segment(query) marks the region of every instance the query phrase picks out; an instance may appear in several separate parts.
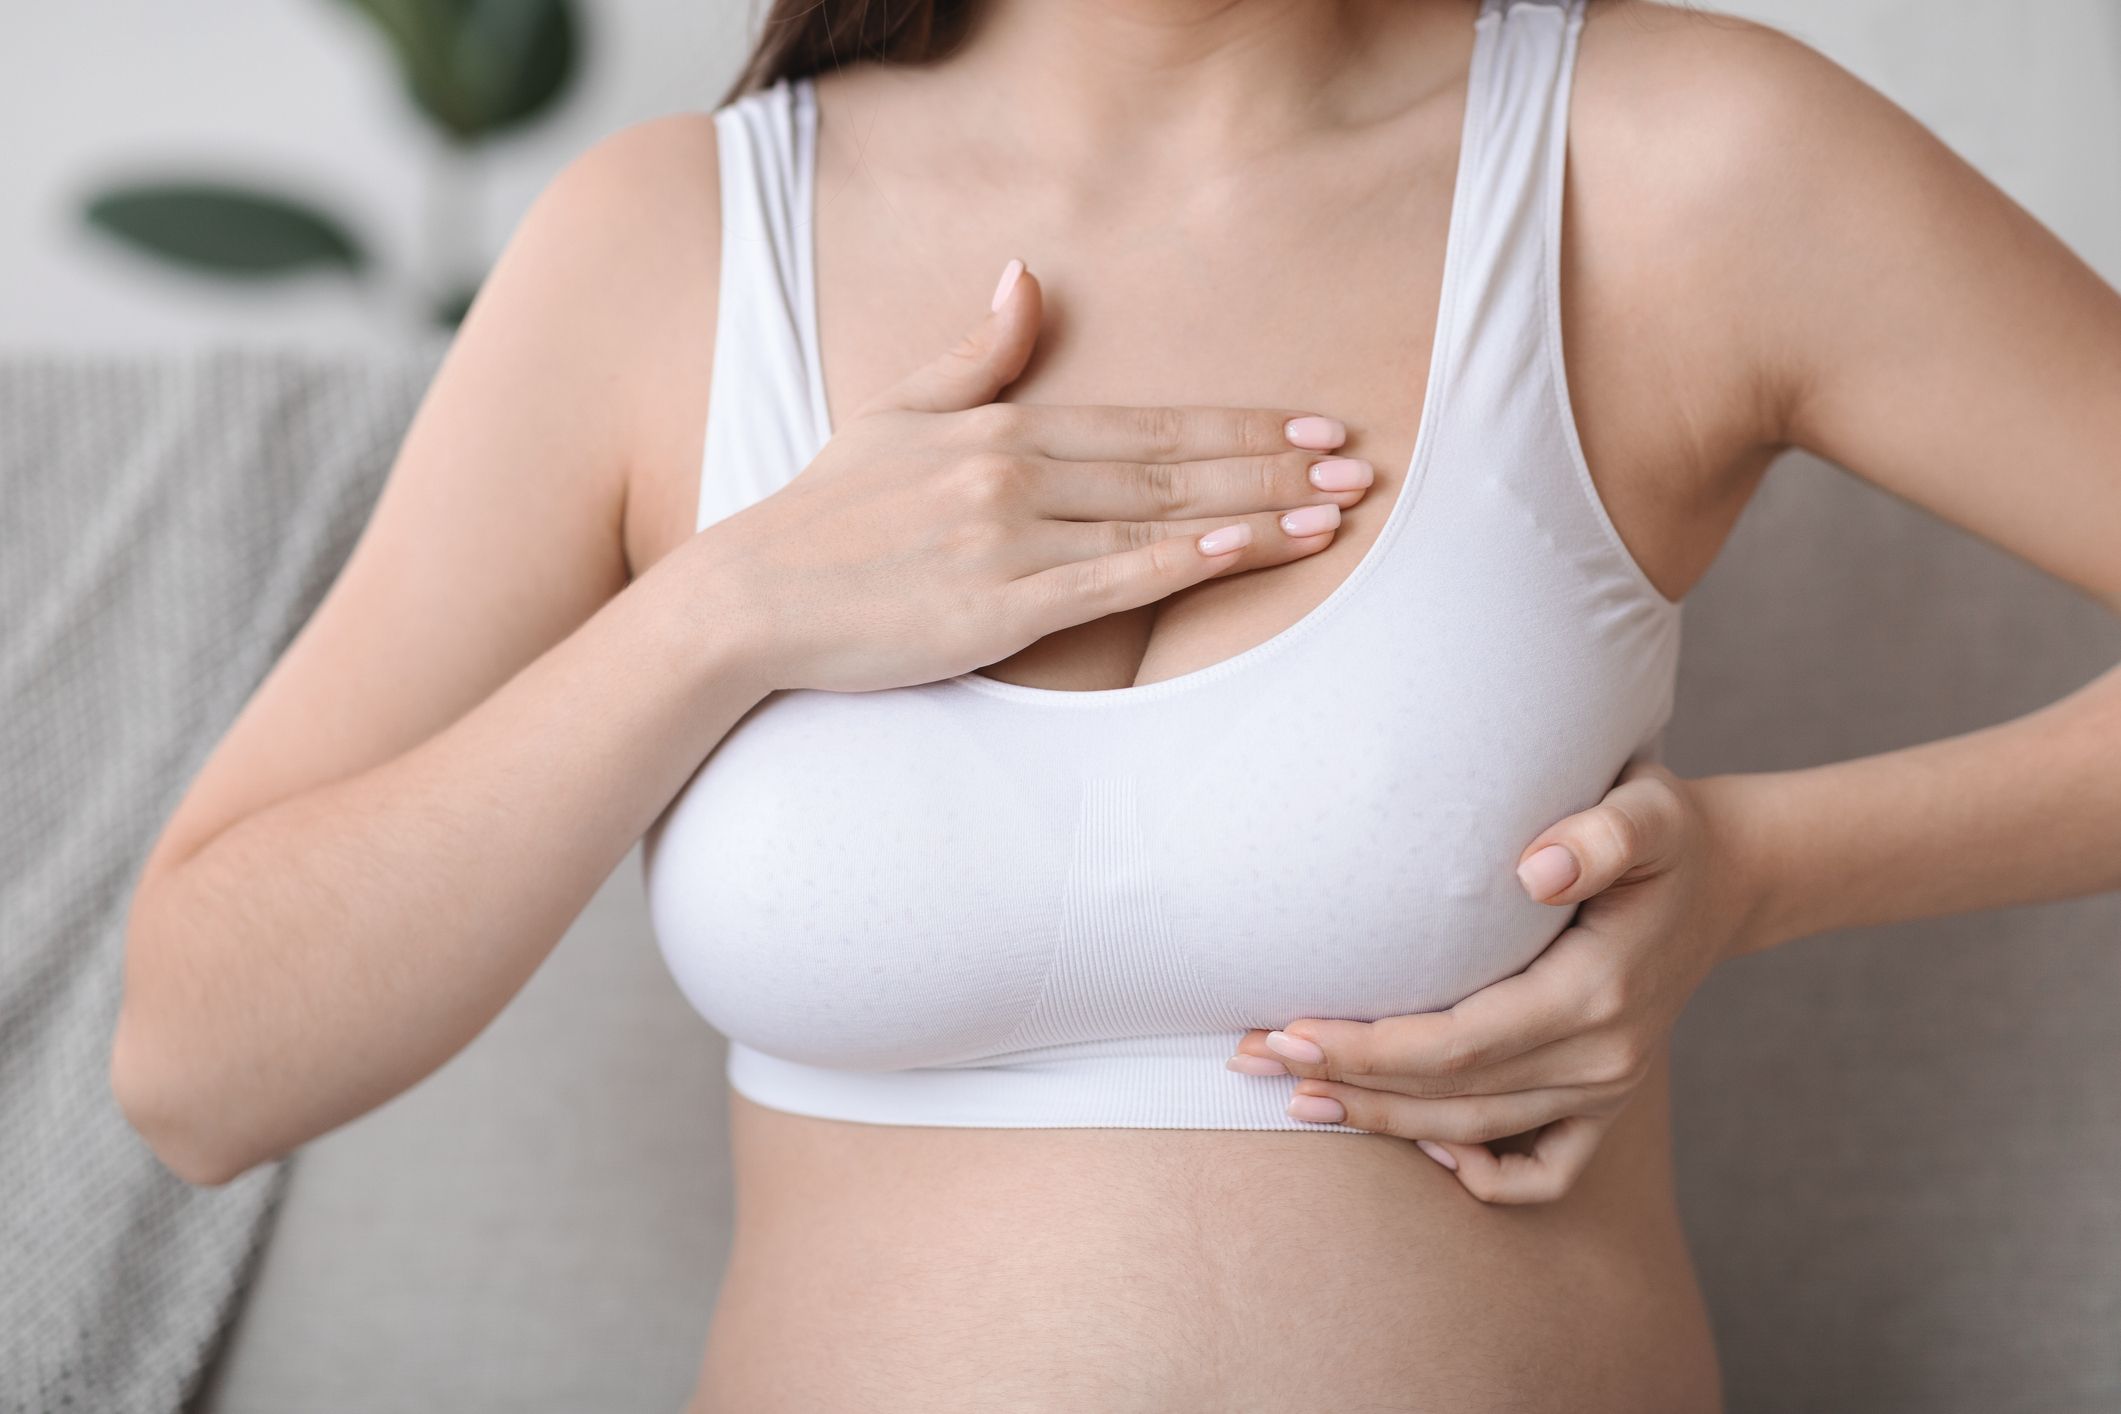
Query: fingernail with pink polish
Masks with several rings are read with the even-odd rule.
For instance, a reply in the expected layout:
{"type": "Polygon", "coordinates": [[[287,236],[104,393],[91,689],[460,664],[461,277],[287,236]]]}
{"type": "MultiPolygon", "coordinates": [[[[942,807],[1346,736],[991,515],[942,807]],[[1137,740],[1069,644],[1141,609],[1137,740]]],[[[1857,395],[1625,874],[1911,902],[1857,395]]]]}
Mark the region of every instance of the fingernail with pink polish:
{"type": "Polygon", "coordinates": [[[1303,1063],[1315,1064],[1324,1060],[1324,1052],[1316,1043],[1304,1038],[1291,1035],[1280,1030],[1272,1030],[1264,1038],[1266,1046],[1288,1059],[1303,1063]]]}
{"type": "Polygon", "coordinates": [[[1517,873],[1529,895],[1536,900],[1548,898],[1574,882],[1578,874],[1578,865],[1571,851],[1559,844],[1551,844],[1533,853],[1519,866],[1517,873]]]}
{"type": "Polygon", "coordinates": [[[1198,549],[1203,555],[1212,556],[1229,552],[1249,544],[1252,538],[1252,530],[1249,523],[1238,523],[1203,534],[1197,541],[1198,549]]]}
{"type": "Polygon", "coordinates": [[[1313,450],[1330,450],[1341,445],[1346,437],[1344,425],[1338,420],[1320,416],[1308,415],[1287,420],[1285,424],[1285,436],[1292,445],[1313,450]]]}
{"type": "Polygon", "coordinates": [[[1012,258],[1005,267],[1001,275],[991,301],[991,310],[998,311],[1006,301],[1017,279],[1025,267],[1020,259],[1012,258]]]}
{"type": "Polygon", "coordinates": [[[1226,1068],[1239,1073],[1261,1076],[1289,1074],[1286,1066],[1279,1061],[1266,1057],[1260,1057],[1245,1053],[1239,1053],[1226,1061],[1226,1068]]]}
{"type": "Polygon", "coordinates": [[[1456,1171],[1459,1166],[1455,1156],[1441,1146],[1426,1139],[1417,1139],[1416,1143],[1419,1148],[1436,1162],[1448,1170],[1456,1171]]]}
{"type": "Polygon", "coordinates": [[[1330,458],[1313,463],[1308,470],[1308,479],[1318,489],[1328,491],[1346,491],[1368,487],[1374,480],[1374,468],[1368,461],[1357,458],[1330,458]]]}
{"type": "Polygon", "coordinates": [[[1286,1111],[1290,1117],[1308,1122],[1325,1123],[1338,1123],[1345,1119],[1345,1109],[1340,1102],[1330,1097],[1305,1094],[1298,1094],[1289,1101],[1286,1111]]]}
{"type": "Polygon", "coordinates": [[[1296,508],[1279,517],[1279,523],[1285,534],[1293,538],[1299,538],[1317,535],[1336,528],[1341,520],[1340,508],[1334,504],[1329,503],[1296,508]]]}

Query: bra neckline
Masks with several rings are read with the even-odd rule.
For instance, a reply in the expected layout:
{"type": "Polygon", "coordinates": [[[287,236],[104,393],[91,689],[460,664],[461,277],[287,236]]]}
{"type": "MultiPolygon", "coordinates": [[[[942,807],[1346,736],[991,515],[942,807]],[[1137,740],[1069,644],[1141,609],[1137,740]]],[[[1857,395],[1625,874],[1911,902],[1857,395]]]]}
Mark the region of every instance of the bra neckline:
{"type": "MultiPolygon", "coordinates": [[[[1480,118],[1490,65],[1489,50],[1501,10],[1485,4],[1474,21],[1436,317],[1431,331],[1429,361],[1412,451],[1401,489],[1375,539],[1348,574],[1318,603],[1290,624],[1255,645],[1213,663],[1156,682],[1101,689],[1061,689],[1006,682],[972,671],[933,681],[925,686],[950,687],[1039,707],[1085,710],[1152,702],[1207,687],[1288,651],[1349,603],[1389,556],[1411,514],[1425,481],[1448,400],[1445,391],[1455,364],[1456,295],[1466,254],[1463,228],[1472,204],[1469,195],[1482,154],[1480,118]]],[[[814,148],[817,121],[814,82],[806,75],[791,85],[801,110],[797,130],[813,148],[801,165],[808,179],[809,239],[802,243],[803,274],[810,296],[804,312],[812,402],[822,445],[835,431],[824,391],[816,271],[816,166],[814,148]]]]}

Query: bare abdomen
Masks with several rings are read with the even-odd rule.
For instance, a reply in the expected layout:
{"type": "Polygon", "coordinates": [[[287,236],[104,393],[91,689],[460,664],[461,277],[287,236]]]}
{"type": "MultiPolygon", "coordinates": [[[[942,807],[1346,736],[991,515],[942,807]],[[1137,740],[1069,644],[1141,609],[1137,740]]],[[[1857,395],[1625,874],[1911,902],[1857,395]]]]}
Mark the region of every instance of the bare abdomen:
{"type": "Polygon", "coordinates": [[[1662,1069],[1623,1113],[1576,1189],[1555,1205],[1483,1206],[1408,1142],[1380,1135],[1223,1130],[903,1128],[818,1120],[731,1101],[738,1185],[737,1239],[710,1338],[692,1414],[943,1414],[961,1410],[1170,1414],[1174,1411],[1570,1410],[1572,1414],[1713,1414],[1720,1408],[1712,1340],[1672,1205],[1662,1069]]]}

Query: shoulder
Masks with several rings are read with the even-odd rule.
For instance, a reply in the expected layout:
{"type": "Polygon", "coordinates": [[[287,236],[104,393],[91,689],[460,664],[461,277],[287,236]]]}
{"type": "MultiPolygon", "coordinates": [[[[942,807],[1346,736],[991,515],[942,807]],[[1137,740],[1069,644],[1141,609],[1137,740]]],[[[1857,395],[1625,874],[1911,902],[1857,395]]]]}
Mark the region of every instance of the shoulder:
{"type": "Polygon", "coordinates": [[[630,123],[609,133],[573,158],[555,181],[569,186],[614,183],[634,189],[660,188],[666,178],[685,174],[689,187],[703,168],[710,176],[718,170],[714,112],[695,110],[667,114],[630,123]]]}
{"type": "Polygon", "coordinates": [[[1919,173],[1951,160],[1935,137],[1883,95],[1805,41],[1773,26],[1704,8],[1633,0],[1590,0],[1578,56],[1570,114],[1569,215],[1593,247],[1577,259],[1615,305],[1652,300],[1663,312],[1655,335],[1712,386],[1695,389],[1753,440],[1777,443],[1785,434],[1790,400],[1805,376],[1789,316],[1874,258],[1879,242],[1925,219],[1919,173]]]}
{"type": "Polygon", "coordinates": [[[571,159],[541,191],[525,217],[516,239],[535,241],[548,255],[598,270],[606,283],[651,282],[660,274],[715,260],[719,220],[719,172],[714,122],[710,113],[686,112],[639,121],[610,133],[571,159]],[[622,266],[604,263],[622,252],[630,258],[622,266]]]}
{"type": "Polygon", "coordinates": [[[616,470],[632,459],[642,373],[690,341],[703,303],[711,312],[718,261],[718,200],[711,125],[704,115],[687,114],[634,124],[601,139],[568,161],[541,189],[515,224],[457,332],[444,369],[477,370],[481,386],[574,399],[581,437],[597,439],[599,462],[616,470]]]}
{"type": "Polygon", "coordinates": [[[1589,0],[1579,51],[1575,121],[1620,127],[1662,158],[1692,158],[1704,174],[1725,174],[1819,155],[1793,151],[1787,140],[1793,131],[1827,131],[1844,121],[1874,119],[1891,107],[1881,95],[1801,38],[1771,25],[1702,7],[1647,0],[1589,0]]]}
{"type": "Polygon", "coordinates": [[[643,121],[615,131],[576,155],[548,181],[519,220],[482,290],[480,305],[504,302],[516,313],[589,338],[627,339],[658,326],[674,301],[712,299],[719,244],[719,181],[711,116],[687,113],[643,121]]]}
{"type": "Polygon", "coordinates": [[[652,346],[657,338],[711,334],[720,246],[720,177],[713,115],[688,111],[641,121],[614,131],[576,156],[548,185],[525,220],[525,236],[551,252],[554,276],[602,309],[601,321],[629,346],[654,359],[671,351],[652,346]]]}
{"type": "Polygon", "coordinates": [[[503,338],[533,351],[555,381],[595,396],[583,406],[609,439],[628,562],[637,572],[666,552],[687,525],[713,356],[720,263],[720,178],[713,114],[687,111],[645,120],[614,131],[583,150],[554,175],[529,206],[490,277],[472,317],[508,326],[503,338]]]}
{"type": "Polygon", "coordinates": [[[1619,193],[1639,202],[1639,224],[1650,237],[1693,239],[1665,246],[1668,256],[1700,251],[1703,263],[1727,261],[1770,243],[1768,227],[1793,225],[1805,215],[1787,203],[1862,178],[1936,140],[1884,96],[1806,42],[1771,26],[1719,12],[1640,0],[1592,0],[1581,44],[1571,120],[1571,162],[1581,163],[1599,193],[1619,193]]]}

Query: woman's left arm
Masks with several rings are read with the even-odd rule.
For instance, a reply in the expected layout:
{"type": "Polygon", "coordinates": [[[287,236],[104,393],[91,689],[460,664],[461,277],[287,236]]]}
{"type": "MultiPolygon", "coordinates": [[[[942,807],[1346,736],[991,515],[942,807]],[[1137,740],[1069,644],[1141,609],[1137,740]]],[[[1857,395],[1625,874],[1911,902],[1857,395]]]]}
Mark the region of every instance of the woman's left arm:
{"type": "MultiPolygon", "coordinates": [[[[1723,959],[1823,931],[2121,890],[2121,668],[2047,706],[2000,724],[1878,755],[1795,770],[1682,779],[1657,764],[1633,763],[1605,799],[1529,840],[1520,859],[1528,893],[1579,914],[1533,964],[1445,1011],[1362,1022],[1305,1019],[1245,1036],[1239,1050],[1304,1076],[1297,1092],[1338,1101],[1351,1125],[1414,1140],[1487,1202],[1549,1201],[1571,1188],[1702,979],[1723,959]],[[1529,1135],[1498,1153],[1486,1141],[1529,1135]]],[[[1737,24],[1729,63],[1692,132],[1736,157],[1701,176],[1726,227],[1702,231],[1728,275],[1733,327],[1786,445],[1803,447],[2046,570],[2121,614],[2121,297],[2064,244],[1900,109],[1794,39],[1737,24]]]]}

